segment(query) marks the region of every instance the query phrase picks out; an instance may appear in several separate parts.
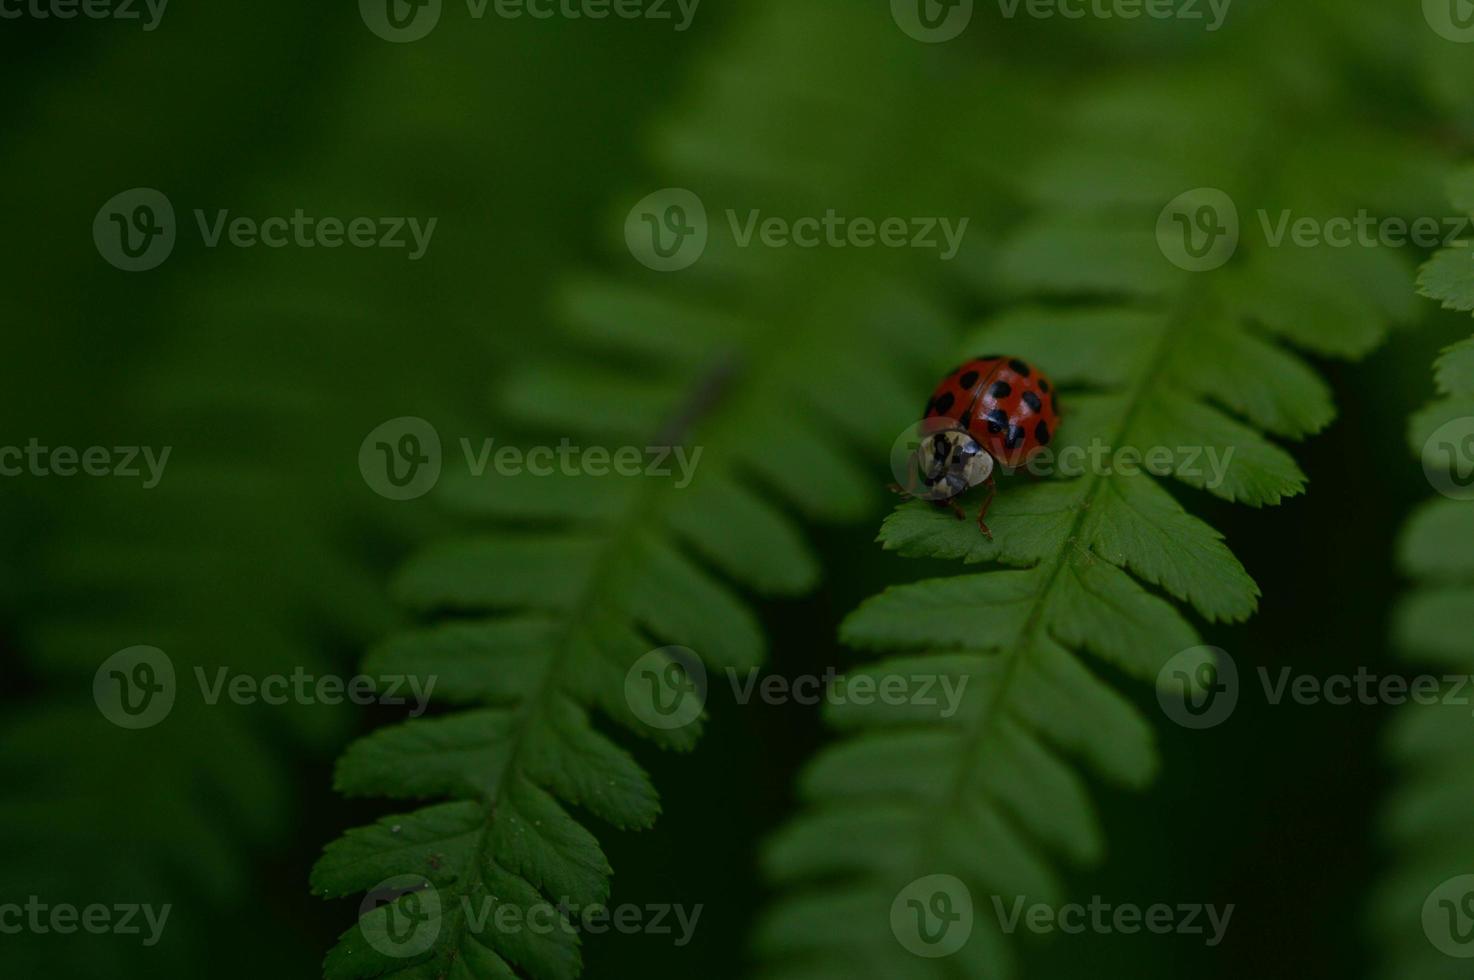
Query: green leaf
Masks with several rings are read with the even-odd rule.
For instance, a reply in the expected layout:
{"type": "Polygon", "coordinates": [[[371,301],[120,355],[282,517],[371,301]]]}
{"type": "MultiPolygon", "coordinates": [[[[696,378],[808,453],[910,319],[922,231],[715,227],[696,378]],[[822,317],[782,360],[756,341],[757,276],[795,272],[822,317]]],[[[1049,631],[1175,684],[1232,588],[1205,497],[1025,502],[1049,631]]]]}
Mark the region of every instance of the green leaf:
{"type": "Polygon", "coordinates": [[[1474,249],[1467,243],[1441,250],[1423,267],[1418,280],[1419,291],[1425,296],[1438,301],[1447,309],[1466,311],[1474,310],[1474,249]]]}

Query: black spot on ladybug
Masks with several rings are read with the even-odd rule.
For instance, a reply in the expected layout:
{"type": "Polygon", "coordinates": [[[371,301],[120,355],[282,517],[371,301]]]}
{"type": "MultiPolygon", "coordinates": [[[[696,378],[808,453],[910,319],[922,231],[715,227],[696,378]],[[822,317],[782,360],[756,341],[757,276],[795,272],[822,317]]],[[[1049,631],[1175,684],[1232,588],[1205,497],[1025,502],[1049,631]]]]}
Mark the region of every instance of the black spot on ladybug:
{"type": "Polygon", "coordinates": [[[1017,373],[1021,376],[1026,378],[1030,376],[1031,372],[1030,366],[1026,363],[1018,359],[1014,359],[1009,362],[1009,366],[1017,373]]]}
{"type": "Polygon", "coordinates": [[[1012,388],[1007,382],[999,381],[993,384],[990,389],[990,394],[996,399],[1000,399],[1007,398],[1012,392],[1012,388]]]}
{"type": "Polygon", "coordinates": [[[988,429],[990,433],[996,434],[1002,431],[1009,421],[1006,412],[1000,409],[994,409],[987,414],[988,429]]]}
{"type": "Polygon", "coordinates": [[[1041,445],[1046,445],[1050,442],[1051,434],[1047,424],[1043,421],[1040,421],[1035,428],[1035,437],[1041,445]]]}
{"type": "Polygon", "coordinates": [[[1047,394],[1050,392],[1051,388],[1049,381],[1045,378],[1041,377],[1038,382],[1041,391],[1047,394]]]}
{"type": "Polygon", "coordinates": [[[934,411],[940,414],[944,414],[951,409],[955,401],[954,396],[951,392],[947,392],[936,399],[934,406],[934,411]]]}
{"type": "Polygon", "coordinates": [[[1022,426],[1016,425],[1010,425],[1008,433],[1005,442],[1005,447],[1009,449],[1014,449],[1019,447],[1022,443],[1025,436],[1025,432],[1022,426]]]}
{"type": "Polygon", "coordinates": [[[1022,401],[1034,412],[1039,412],[1042,407],[1042,402],[1034,392],[1030,391],[1026,391],[1022,396],[1022,401]]]}
{"type": "Polygon", "coordinates": [[[978,372],[974,371],[969,371],[960,377],[959,382],[960,386],[969,390],[978,382],[978,372]]]}

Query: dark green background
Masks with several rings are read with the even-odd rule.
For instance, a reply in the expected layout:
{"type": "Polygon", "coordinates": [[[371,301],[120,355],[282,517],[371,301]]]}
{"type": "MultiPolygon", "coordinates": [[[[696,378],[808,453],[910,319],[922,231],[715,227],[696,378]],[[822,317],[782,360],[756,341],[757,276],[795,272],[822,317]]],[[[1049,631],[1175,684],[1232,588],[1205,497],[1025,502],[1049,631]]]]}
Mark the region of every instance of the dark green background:
{"type": "MultiPolygon", "coordinates": [[[[392,505],[367,493],[355,469],[358,441],[383,419],[421,414],[451,432],[498,433],[494,392],[521,365],[559,351],[546,306],[553,285],[569,271],[630,261],[614,250],[624,202],[656,185],[647,159],[651,128],[683,102],[684,85],[749,13],[746,3],[706,1],[688,33],[641,22],[472,22],[453,10],[430,40],[389,46],[364,29],[351,3],[222,5],[174,0],[156,33],[118,22],[0,22],[0,358],[4,443],[174,445],[167,486],[150,494],[120,482],[17,478],[0,481],[0,635],[7,686],[3,825],[30,829],[0,842],[0,901],[22,900],[41,881],[77,902],[126,900],[132,882],[176,906],[163,944],[140,959],[118,939],[0,937],[0,963],[51,964],[50,975],[186,976],[315,976],[319,957],[353,918],[353,902],[323,903],[307,894],[307,871],[324,842],[384,811],[331,793],[331,761],[345,741],[385,720],[355,709],[308,709],[287,724],[265,715],[265,768],[246,768],[210,724],[179,716],[171,740],[121,737],[92,711],[90,673],[111,650],[164,637],[193,646],[199,660],[265,670],[284,662],[344,673],[397,619],[383,585],[412,547],[444,526],[431,507],[392,505]],[[102,262],[91,244],[91,218],[108,197],[133,185],[163,188],[179,209],[439,216],[430,256],[415,265],[392,253],[204,250],[189,233],[160,270],[130,277],[102,262]],[[180,743],[235,785],[235,799],[155,775],[177,761],[180,743]],[[194,809],[164,797],[200,789],[194,809]],[[41,830],[75,828],[60,847],[41,830]]],[[[1372,955],[1361,929],[1362,901],[1380,866],[1373,815],[1389,780],[1377,744],[1384,708],[1269,709],[1250,696],[1229,724],[1204,734],[1161,725],[1164,776],[1148,795],[1102,797],[1111,860],[1075,890],[1125,901],[1230,901],[1238,906],[1221,950],[1188,938],[1085,936],[1025,942],[1030,977],[1361,977],[1372,955]]],[[[1263,663],[1319,673],[1394,666],[1383,641],[1398,580],[1390,555],[1397,526],[1428,487],[1403,445],[1404,418],[1431,395],[1427,364],[1468,322],[1429,311],[1429,319],[1355,367],[1326,365],[1343,417],[1299,453],[1312,493],[1267,512],[1194,503],[1226,536],[1266,595],[1260,615],[1243,627],[1207,629],[1206,641],[1232,650],[1245,676],[1263,663]]],[[[648,835],[600,834],[616,872],[615,901],[704,904],[695,943],[678,950],[659,937],[595,936],[586,944],[589,977],[738,976],[763,890],[754,849],[790,813],[795,773],[826,736],[813,709],[731,705],[716,697],[705,743],[689,757],[635,748],[665,798],[662,823],[648,835]]],[[[761,605],[776,672],[795,675],[850,661],[832,638],[839,617],[886,584],[950,569],[884,556],[872,542],[874,521],[816,532],[828,580],[814,597],[761,605]]],[[[992,22],[947,56],[1035,59],[1063,88],[1111,61],[1191,61],[1206,38],[1157,29],[992,22]]],[[[1377,57],[1379,15],[1368,4],[1363,33],[1316,40],[1343,46],[1355,69],[1324,84],[1357,86],[1420,137],[1436,130],[1452,158],[1474,135],[1468,116],[1413,114],[1414,50],[1396,35],[1377,57]]],[[[1267,5],[1242,0],[1221,43],[1241,45],[1247,57],[1294,58],[1295,38],[1277,37],[1267,5]]],[[[875,459],[875,517],[885,508],[886,461],[875,459]]],[[[997,133],[1001,159],[1028,152],[997,133]]],[[[1151,693],[1132,690],[1152,718],[1151,693]]]]}

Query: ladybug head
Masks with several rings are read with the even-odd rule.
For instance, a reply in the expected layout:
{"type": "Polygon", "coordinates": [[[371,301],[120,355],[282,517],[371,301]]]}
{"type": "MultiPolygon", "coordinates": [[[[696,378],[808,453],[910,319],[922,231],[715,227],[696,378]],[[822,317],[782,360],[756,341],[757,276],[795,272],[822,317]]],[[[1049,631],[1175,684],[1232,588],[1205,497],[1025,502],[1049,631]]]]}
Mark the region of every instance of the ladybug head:
{"type": "Polygon", "coordinates": [[[934,500],[950,499],[987,480],[992,475],[995,460],[979,443],[963,430],[949,428],[927,435],[918,446],[915,459],[916,471],[925,489],[919,496],[934,500]]]}

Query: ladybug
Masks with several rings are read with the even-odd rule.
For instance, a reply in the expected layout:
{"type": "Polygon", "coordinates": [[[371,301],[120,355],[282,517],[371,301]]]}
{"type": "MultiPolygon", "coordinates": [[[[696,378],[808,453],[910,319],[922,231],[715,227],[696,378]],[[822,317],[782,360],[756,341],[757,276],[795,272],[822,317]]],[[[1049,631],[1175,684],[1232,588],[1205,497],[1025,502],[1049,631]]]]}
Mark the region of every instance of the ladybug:
{"type": "Polygon", "coordinates": [[[948,506],[961,517],[961,508],[950,498],[983,482],[989,488],[978,514],[978,526],[986,536],[993,537],[984,520],[997,488],[993,473],[996,462],[1017,469],[1054,439],[1061,419],[1057,392],[1048,377],[1027,361],[1009,356],[987,355],[971,359],[947,375],[936,388],[925,409],[924,419],[953,423],[924,437],[917,451],[918,470],[931,492],[925,495],[948,506]]]}

